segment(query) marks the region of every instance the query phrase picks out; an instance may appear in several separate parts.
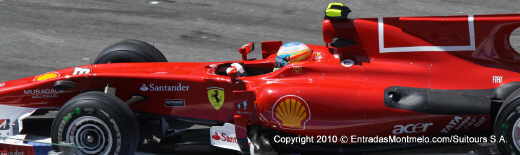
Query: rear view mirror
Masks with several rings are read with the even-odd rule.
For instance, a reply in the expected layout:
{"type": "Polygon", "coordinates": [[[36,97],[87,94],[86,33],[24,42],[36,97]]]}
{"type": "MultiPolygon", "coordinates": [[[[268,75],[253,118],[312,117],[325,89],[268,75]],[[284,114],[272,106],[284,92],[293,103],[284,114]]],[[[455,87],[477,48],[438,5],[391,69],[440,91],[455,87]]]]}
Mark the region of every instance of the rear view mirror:
{"type": "Polygon", "coordinates": [[[242,60],[244,61],[248,60],[247,57],[247,56],[250,52],[254,50],[254,42],[249,42],[249,43],[242,45],[243,46],[239,48],[238,51],[242,56],[242,60]]]}

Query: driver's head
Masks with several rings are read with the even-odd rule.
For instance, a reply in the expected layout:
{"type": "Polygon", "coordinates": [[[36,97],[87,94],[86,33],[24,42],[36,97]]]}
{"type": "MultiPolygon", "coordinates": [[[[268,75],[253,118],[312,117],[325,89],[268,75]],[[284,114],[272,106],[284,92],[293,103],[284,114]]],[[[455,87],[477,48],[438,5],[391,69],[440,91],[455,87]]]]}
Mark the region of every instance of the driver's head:
{"type": "Polygon", "coordinates": [[[275,59],[276,62],[274,70],[276,71],[282,67],[292,63],[304,61],[308,59],[312,54],[312,50],[306,45],[300,42],[288,42],[290,43],[286,43],[281,46],[277,53],[276,60],[275,59]]]}

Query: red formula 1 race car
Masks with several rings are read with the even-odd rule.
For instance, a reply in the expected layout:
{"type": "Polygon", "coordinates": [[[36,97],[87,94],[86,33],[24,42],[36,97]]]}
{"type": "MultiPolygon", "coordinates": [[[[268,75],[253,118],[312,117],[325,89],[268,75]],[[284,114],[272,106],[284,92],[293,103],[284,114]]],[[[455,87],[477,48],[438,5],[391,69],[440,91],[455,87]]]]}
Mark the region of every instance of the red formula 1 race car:
{"type": "Polygon", "coordinates": [[[369,138],[377,136],[404,137],[489,134],[491,139],[484,139],[479,142],[496,142],[501,152],[508,154],[520,154],[520,51],[514,51],[509,42],[509,37],[514,29],[520,27],[520,14],[502,15],[480,15],[437,17],[398,17],[347,19],[349,8],[339,3],[331,3],[327,9],[325,18],[322,23],[324,45],[306,45],[312,53],[305,60],[280,66],[278,62],[280,49],[286,45],[279,41],[261,42],[262,60],[248,59],[247,54],[253,50],[253,42],[238,49],[243,60],[220,62],[185,63],[168,62],[158,49],[142,41],[128,40],[112,45],[101,52],[92,65],[79,66],[54,71],[31,77],[0,83],[0,135],[6,139],[24,134],[31,134],[31,122],[54,111],[58,111],[50,126],[50,134],[55,151],[67,151],[69,147],[78,154],[133,154],[147,136],[163,138],[177,134],[192,124],[201,124],[211,126],[209,139],[212,145],[243,152],[260,154],[286,150],[312,148],[305,145],[285,145],[287,137],[301,135],[319,137],[313,141],[318,148],[320,142],[351,145],[356,142],[352,136],[369,138]]]}

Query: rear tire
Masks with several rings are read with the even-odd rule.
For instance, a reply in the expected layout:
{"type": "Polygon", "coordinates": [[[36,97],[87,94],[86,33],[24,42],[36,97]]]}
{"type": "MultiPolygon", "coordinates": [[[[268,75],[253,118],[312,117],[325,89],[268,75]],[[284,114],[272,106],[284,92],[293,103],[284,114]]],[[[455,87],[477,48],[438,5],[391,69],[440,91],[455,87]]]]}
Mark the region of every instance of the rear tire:
{"type": "Polygon", "coordinates": [[[157,49],[152,45],[143,41],[137,40],[126,40],[119,42],[108,47],[101,51],[100,53],[94,61],[93,64],[121,63],[136,62],[167,62],[167,60],[163,54],[157,49]]]}
{"type": "Polygon", "coordinates": [[[494,131],[496,138],[499,151],[503,154],[520,154],[520,97],[517,97],[520,89],[511,94],[505,101],[499,110],[499,112],[496,117],[494,127],[494,131]],[[506,143],[499,141],[503,138],[505,138],[506,143]]]}
{"type": "Polygon", "coordinates": [[[140,137],[136,117],[130,109],[123,101],[116,97],[107,95],[101,92],[93,92],[81,93],[67,102],[60,110],[52,124],[51,138],[55,149],[66,154],[85,154],[92,155],[96,154],[107,155],[130,155],[135,153],[138,145],[138,141],[140,137]]]}

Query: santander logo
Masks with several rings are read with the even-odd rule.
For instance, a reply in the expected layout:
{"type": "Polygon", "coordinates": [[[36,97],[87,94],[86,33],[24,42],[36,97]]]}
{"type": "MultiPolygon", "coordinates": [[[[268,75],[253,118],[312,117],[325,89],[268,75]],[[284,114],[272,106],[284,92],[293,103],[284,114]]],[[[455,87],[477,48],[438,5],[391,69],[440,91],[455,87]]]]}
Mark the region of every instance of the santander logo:
{"type": "Polygon", "coordinates": [[[149,89],[146,84],[142,84],[140,88],[139,87],[140,91],[144,91],[143,92],[150,90],[149,89]]]}
{"type": "Polygon", "coordinates": [[[217,132],[215,135],[211,136],[214,140],[220,140],[221,138],[218,134],[217,132]]]}
{"type": "Polygon", "coordinates": [[[233,136],[228,136],[224,133],[220,133],[220,134],[219,136],[219,132],[215,132],[215,135],[210,136],[212,137],[212,139],[221,141],[226,142],[233,143],[237,143],[237,138],[233,136]]]}
{"type": "Polygon", "coordinates": [[[149,91],[154,92],[185,92],[189,91],[190,87],[190,86],[182,84],[182,83],[173,84],[163,85],[159,85],[151,83],[147,84],[141,84],[141,87],[140,85],[139,90],[145,92],[149,91]]]}

